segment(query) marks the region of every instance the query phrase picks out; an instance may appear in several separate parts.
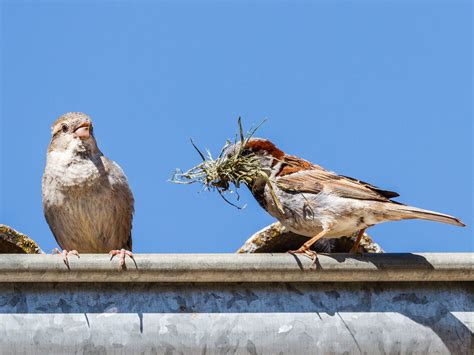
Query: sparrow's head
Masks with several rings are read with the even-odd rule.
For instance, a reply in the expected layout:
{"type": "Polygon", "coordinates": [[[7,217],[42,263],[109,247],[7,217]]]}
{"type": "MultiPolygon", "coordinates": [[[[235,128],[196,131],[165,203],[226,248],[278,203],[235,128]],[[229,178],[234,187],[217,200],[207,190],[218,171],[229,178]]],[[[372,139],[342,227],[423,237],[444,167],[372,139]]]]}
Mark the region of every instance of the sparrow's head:
{"type": "Polygon", "coordinates": [[[269,173],[276,164],[281,161],[285,154],[284,152],[279,149],[270,141],[266,139],[258,138],[250,138],[246,143],[243,149],[241,150],[241,143],[239,142],[228,147],[224,153],[224,157],[229,158],[234,155],[239,153],[244,156],[252,154],[256,156],[259,160],[261,168],[265,171],[269,173]]]}
{"type": "Polygon", "coordinates": [[[48,151],[55,151],[60,152],[69,151],[76,154],[79,153],[89,155],[93,155],[99,152],[93,133],[92,119],[87,115],[79,112],[69,112],[59,117],[52,126],[52,136],[48,151]]]}

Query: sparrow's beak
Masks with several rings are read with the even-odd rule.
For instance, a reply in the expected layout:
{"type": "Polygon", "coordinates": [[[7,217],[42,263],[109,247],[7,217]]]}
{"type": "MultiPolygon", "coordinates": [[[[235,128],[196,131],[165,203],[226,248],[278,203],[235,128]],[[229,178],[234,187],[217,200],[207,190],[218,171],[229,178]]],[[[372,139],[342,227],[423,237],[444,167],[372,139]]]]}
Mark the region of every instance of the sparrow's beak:
{"type": "Polygon", "coordinates": [[[74,136],[79,138],[82,140],[88,139],[90,136],[90,122],[86,121],[79,125],[74,132],[74,136]]]}

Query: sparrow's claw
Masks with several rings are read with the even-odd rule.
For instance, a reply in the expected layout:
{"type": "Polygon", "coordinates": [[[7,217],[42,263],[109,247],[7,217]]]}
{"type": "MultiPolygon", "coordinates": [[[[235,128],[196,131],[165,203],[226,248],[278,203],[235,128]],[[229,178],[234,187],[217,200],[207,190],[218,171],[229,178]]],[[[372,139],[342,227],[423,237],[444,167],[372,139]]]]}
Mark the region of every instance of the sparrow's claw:
{"type": "Polygon", "coordinates": [[[115,257],[113,256],[119,255],[119,265],[122,270],[126,269],[125,257],[128,255],[134,262],[135,264],[135,260],[132,252],[124,249],[120,249],[122,250],[111,250],[109,253],[110,257],[111,255],[110,260],[111,260],[115,257]]]}
{"type": "Polygon", "coordinates": [[[68,256],[70,255],[74,255],[80,258],[80,256],[77,250],[73,250],[69,251],[65,249],[62,250],[62,253],[58,248],[54,248],[52,252],[52,254],[56,254],[61,255],[66,266],[69,268],[69,261],[68,256]]]}
{"type": "Polygon", "coordinates": [[[358,246],[355,245],[351,248],[350,253],[352,254],[363,255],[363,253],[358,246]]]}
{"type": "Polygon", "coordinates": [[[366,228],[363,229],[358,232],[358,233],[353,245],[350,251],[350,253],[361,255],[363,254],[360,250],[359,248],[360,244],[365,232],[366,228]]]}
{"type": "Polygon", "coordinates": [[[312,269],[312,268],[316,269],[316,265],[317,259],[318,257],[316,252],[303,246],[296,250],[290,250],[287,252],[293,255],[296,254],[302,254],[310,258],[312,261],[310,268],[312,269]]]}

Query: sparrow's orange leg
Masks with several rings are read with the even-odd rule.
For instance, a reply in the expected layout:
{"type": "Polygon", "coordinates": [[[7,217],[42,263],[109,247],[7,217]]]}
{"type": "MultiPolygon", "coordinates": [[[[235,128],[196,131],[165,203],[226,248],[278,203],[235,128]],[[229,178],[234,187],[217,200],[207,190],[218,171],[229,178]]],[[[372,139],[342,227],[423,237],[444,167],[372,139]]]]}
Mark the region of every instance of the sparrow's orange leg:
{"type": "Polygon", "coordinates": [[[359,231],[358,235],[354,244],[350,251],[350,253],[360,253],[359,250],[359,246],[362,238],[365,232],[366,228],[364,228],[359,231]]]}
{"type": "Polygon", "coordinates": [[[61,253],[58,248],[54,248],[52,252],[52,254],[57,254],[62,255],[63,260],[66,266],[69,268],[69,263],[68,256],[70,255],[74,255],[80,258],[80,256],[77,250],[73,250],[69,251],[65,249],[63,249],[61,253]]]}
{"type": "Polygon", "coordinates": [[[292,250],[288,251],[288,253],[293,254],[303,254],[307,256],[312,259],[312,262],[311,267],[315,266],[317,259],[317,253],[314,251],[310,249],[312,245],[318,241],[320,239],[326,234],[327,234],[328,230],[324,230],[318,234],[317,235],[306,242],[297,250],[292,250]]]}
{"type": "Polygon", "coordinates": [[[110,257],[111,256],[110,260],[111,260],[115,257],[113,256],[119,255],[119,263],[120,269],[126,269],[126,265],[125,260],[126,255],[127,255],[135,262],[132,252],[124,249],[120,249],[122,250],[111,250],[109,253],[110,257]]]}

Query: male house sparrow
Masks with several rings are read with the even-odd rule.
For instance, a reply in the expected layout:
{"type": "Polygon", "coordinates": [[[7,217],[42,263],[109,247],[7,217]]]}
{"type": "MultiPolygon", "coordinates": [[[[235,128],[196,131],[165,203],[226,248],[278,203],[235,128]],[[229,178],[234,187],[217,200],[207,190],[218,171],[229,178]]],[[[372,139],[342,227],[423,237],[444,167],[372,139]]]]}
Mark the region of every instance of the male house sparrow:
{"type": "Polygon", "coordinates": [[[68,254],[109,252],[112,256],[119,254],[121,267],[125,266],[125,255],[132,257],[132,243],[131,234],[134,200],[126,176],[118,164],[104,156],[97,146],[90,117],[83,113],[71,112],[63,115],[56,120],[52,127],[52,138],[48,148],[46,165],[42,182],[42,198],[45,217],[59,245],[63,250],[63,259],[68,266],[68,254]]]}
{"type": "MultiPolygon", "coordinates": [[[[406,219],[422,219],[464,226],[460,220],[451,216],[402,204],[390,199],[399,196],[396,192],[384,190],[364,182],[328,171],[319,166],[295,156],[287,155],[267,139],[251,138],[246,144],[241,154],[245,155],[254,154],[258,159],[262,170],[268,177],[281,207],[277,205],[266,180],[262,177],[256,178],[249,187],[253,195],[262,207],[292,232],[311,238],[297,250],[290,252],[306,254],[315,261],[317,254],[309,248],[321,238],[337,238],[358,232],[357,240],[351,251],[355,252],[366,229],[376,224],[406,219]]],[[[240,142],[227,148],[224,156],[229,157],[240,151],[240,142]]]]}

